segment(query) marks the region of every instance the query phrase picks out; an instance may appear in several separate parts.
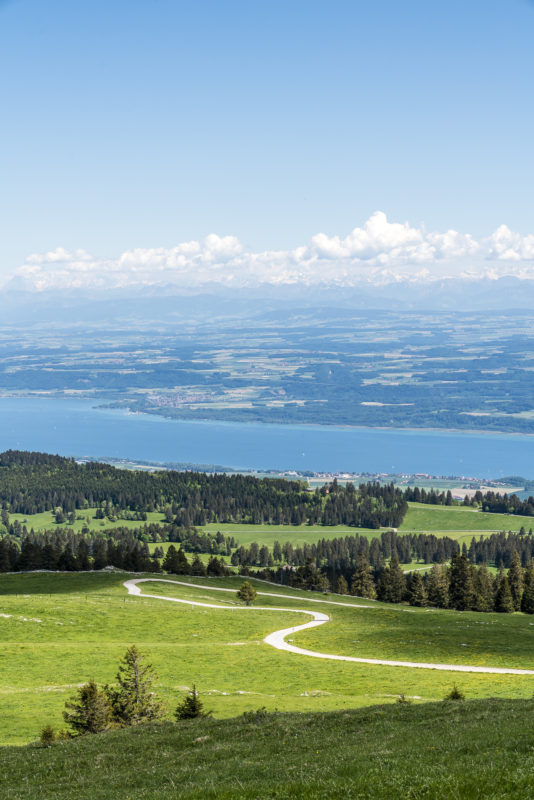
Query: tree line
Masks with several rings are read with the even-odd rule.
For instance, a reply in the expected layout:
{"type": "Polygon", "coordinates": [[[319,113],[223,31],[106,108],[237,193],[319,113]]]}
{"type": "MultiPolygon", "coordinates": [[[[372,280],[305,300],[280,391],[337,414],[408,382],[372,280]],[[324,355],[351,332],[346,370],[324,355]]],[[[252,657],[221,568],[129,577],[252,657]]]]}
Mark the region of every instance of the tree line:
{"type": "MultiPolygon", "coordinates": [[[[311,557],[304,565],[292,570],[281,567],[276,570],[263,570],[256,575],[290,587],[326,592],[330,591],[393,603],[406,602],[414,606],[429,606],[466,611],[512,613],[519,610],[534,615],[534,559],[522,568],[519,554],[514,550],[508,574],[502,565],[494,577],[485,564],[478,566],[471,564],[465,554],[455,553],[448,564],[433,564],[429,571],[415,570],[405,574],[396,555],[381,569],[373,569],[366,555],[362,552],[356,559],[355,566],[348,579],[341,573],[333,582],[324,567],[319,570],[311,557]]],[[[245,574],[252,574],[246,567],[245,574]]]]}

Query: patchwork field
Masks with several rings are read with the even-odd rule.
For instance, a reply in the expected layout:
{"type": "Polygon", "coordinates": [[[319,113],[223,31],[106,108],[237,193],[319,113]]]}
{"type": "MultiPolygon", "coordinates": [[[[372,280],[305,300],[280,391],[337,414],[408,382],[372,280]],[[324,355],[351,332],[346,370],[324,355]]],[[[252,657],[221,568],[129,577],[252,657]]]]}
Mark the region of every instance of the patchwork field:
{"type": "Polygon", "coordinates": [[[332,619],[317,629],[300,632],[293,637],[295,645],[324,652],[376,658],[533,668],[534,624],[529,616],[474,614],[385,606],[365,600],[370,609],[349,608],[354,599],[311,594],[256,582],[259,592],[291,594],[291,599],[263,596],[255,603],[273,610],[230,611],[238,603],[234,595],[215,591],[221,587],[236,589],[243,579],[200,579],[209,589],[159,583],[145,584],[151,593],[226,606],[225,611],[128,595],[122,584],[129,576],[124,573],[42,574],[2,575],[0,579],[0,704],[2,744],[22,744],[36,738],[46,722],[61,727],[63,705],[78,685],[92,678],[102,684],[112,682],[125,648],[134,643],[149,657],[159,676],[157,689],[172,710],[182,693],[195,682],[215,717],[228,717],[261,707],[282,711],[326,711],[394,701],[401,693],[425,701],[439,700],[456,683],[469,698],[498,697],[529,698],[534,692],[534,676],[456,673],[321,660],[277,650],[262,641],[267,634],[307,621],[307,617],[277,608],[321,610],[332,619]],[[318,599],[331,599],[343,605],[310,603],[318,599]]]}

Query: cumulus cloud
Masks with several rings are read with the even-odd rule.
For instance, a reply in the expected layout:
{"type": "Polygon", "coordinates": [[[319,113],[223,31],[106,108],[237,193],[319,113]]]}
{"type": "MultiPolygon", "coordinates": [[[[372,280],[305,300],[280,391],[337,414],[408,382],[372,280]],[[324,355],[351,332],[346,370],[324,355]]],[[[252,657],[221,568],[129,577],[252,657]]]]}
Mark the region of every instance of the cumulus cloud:
{"type": "Polygon", "coordinates": [[[211,284],[237,288],[270,285],[325,285],[354,286],[361,283],[384,284],[401,281],[429,282],[449,277],[458,279],[493,278],[509,275],[534,280],[534,236],[515,233],[503,224],[489,238],[478,240],[469,234],[456,231],[430,232],[423,226],[389,221],[383,212],[377,211],[360,227],[356,227],[344,237],[317,233],[308,243],[291,250],[255,252],[246,250],[236,237],[211,234],[201,241],[184,242],[170,248],[138,248],[125,251],[116,258],[95,258],[83,250],[69,251],[61,247],[49,252],[30,255],[14,274],[17,284],[37,290],[56,288],[122,288],[130,286],[174,285],[194,289],[211,284]]]}

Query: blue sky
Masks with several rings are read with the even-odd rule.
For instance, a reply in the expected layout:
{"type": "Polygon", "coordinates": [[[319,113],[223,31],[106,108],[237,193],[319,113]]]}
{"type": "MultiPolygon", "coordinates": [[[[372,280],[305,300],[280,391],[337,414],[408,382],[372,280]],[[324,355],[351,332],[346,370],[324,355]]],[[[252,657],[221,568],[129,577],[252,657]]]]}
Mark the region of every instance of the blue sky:
{"type": "MultiPolygon", "coordinates": [[[[0,276],[7,277],[32,253],[88,251],[100,263],[136,249],[168,248],[212,234],[236,237],[247,254],[304,248],[317,233],[344,238],[379,210],[391,221],[441,233],[453,229],[481,241],[504,224],[525,236],[534,232],[533,204],[534,72],[534,4],[525,0],[397,1],[236,0],[106,0],[0,0],[0,236],[0,276]]],[[[522,245],[521,263],[531,262],[529,246],[522,245]]]]}

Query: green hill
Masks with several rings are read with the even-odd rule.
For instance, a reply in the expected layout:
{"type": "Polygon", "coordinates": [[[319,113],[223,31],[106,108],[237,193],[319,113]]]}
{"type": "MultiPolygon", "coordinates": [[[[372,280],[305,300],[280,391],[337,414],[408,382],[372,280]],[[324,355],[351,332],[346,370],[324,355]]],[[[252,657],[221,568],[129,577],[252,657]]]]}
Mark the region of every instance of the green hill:
{"type": "Polygon", "coordinates": [[[534,701],[491,700],[444,702],[420,705],[399,704],[320,714],[254,713],[226,720],[211,719],[155,724],[85,737],[44,748],[37,745],[0,749],[0,798],[7,800],[92,800],[211,800],[261,798],[323,800],[327,798],[393,800],[408,798],[415,800],[500,800],[504,798],[527,799],[534,793],[534,701]]]}

